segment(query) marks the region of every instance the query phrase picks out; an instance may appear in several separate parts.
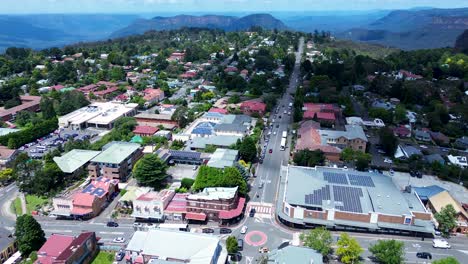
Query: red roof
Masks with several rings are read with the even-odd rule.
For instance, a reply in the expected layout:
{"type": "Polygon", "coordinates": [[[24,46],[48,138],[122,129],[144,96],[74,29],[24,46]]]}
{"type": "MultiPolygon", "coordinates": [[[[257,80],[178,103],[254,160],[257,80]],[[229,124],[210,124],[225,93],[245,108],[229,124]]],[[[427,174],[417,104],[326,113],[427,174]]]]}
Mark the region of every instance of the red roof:
{"type": "Polygon", "coordinates": [[[175,195],[168,205],[164,211],[168,213],[185,213],[186,211],[186,197],[190,194],[186,194],[180,193],[179,194],[175,194],[175,195]]]}
{"type": "Polygon", "coordinates": [[[265,112],[266,110],[266,104],[258,101],[250,100],[251,101],[246,101],[242,102],[240,107],[242,111],[243,110],[248,110],[258,112],[265,112]]]}
{"type": "Polygon", "coordinates": [[[315,111],[306,111],[305,113],[304,111],[303,118],[304,119],[314,119],[317,112],[315,111]]]}
{"type": "Polygon", "coordinates": [[[109,88],[105,90],[98,91],[92,92],[97,96],[103,96],[114,92],[118,90],[118,88],[116,87],[112,87],[110,88],[109,88]]]}
{"type": "Polygon", "coordinates": [[[57,257],[70,246],[74,239],[74,237],[72,236],[57,234],[52,234],[47,240],[43,246],[37,251],[38,257],[36,263],[49,264],[53,263],[54,259],[57,257]]]}
{"type": "Polygon", "coordinates": [[[156,133],[159,129],[155,127],[149,126],[136,126],[136,127],[133,131],[134,134],[152,135],[156,133]]]}
{"type": "Polygon", "coordinates": [[[317,119],[322,120],[326,120],[335,121],[336,117],[335,119],[335,115],[334,113],[326,112],[320,112],[318,113],[317,114],[317,119]]]}
{"type": "Polygon", "coordinates": [[[233,66],[230,66],[226,67],[224,71],[227,72],[236,72],[239,70],[235,67],[233,66]]]}
{"type": "Polygon", "coordinates": [[[399,126],[399,127],[393,129],[393,131],[396,135],[403,136],[407,136],[411,134],[411,131],[407,128],[403,126],[399,126]]]}
{"type": "Polygon", "coordinates": [[[238,203],[237,208],[227,211],[220,211],[219,214],[219,218],[222,219],[231,219],[238,216],[242,213],[245,203],[245,199],[244,197],[240,197],[238,203]]]}
{"type": "Polygon", "coordinates": [[[146,101],[150,101],[155,100],[155,99],[160,100],[164,98],[164,92],[160,89],[158,89],[148,88],[143,91],[144,95],[143,99],[146,101]]]}
{"type": "Polygon", "coordinates": [[[58,91],[64,88],[64,86],[62,85],[56,85],[49,87],[54,90],[58,91]]]}
{"type": "Polygon", "coordinates": [[[186,212],[185,218],[190,220],[205,221],[206,219],[206,214],[204,213],[200,213],[188,212],[187,214],[186,212]]]}
{"type": "Polygon", "coordinates": [[[218,108],[212,108],[208,111],[211,112],[223,114],[228,114],[228,111],[226,109],[218,108]]]}
{"type": "Polygon", "coordinates": [[[81,206],[92,207],[93,203],[96,198],[94,195],[87,193],[83,193],[79,192],[81,193],[76,193],[73,197],[73,205],[76,206],[81,206]]]}

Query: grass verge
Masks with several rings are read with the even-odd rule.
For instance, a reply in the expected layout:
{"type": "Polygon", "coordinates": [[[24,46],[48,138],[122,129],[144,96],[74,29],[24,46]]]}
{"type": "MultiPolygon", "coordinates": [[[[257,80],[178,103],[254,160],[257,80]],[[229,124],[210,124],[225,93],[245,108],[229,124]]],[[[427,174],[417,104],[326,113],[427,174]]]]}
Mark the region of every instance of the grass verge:
{"type": "Polygon", "coordinates": [[[92,264],[111,264],[114,262],[115,254],[111,252],[100,251],[99,253],[93,261],[92,264]]]}
{"type": "Polygon", "coordinates": [[[31,212],[36,210],[48,202],[48,199],[33,195],[26,195],[26,201],[27,213],[30,214],[31,214],[31,212]]]}
{"type": "Polygon", "coordinates": [[[11,205],[11,211],[15,214],[19,216],[23,214],[21,203],[21,199],[18,197],[14,200],[13,201],[11,205]]]}

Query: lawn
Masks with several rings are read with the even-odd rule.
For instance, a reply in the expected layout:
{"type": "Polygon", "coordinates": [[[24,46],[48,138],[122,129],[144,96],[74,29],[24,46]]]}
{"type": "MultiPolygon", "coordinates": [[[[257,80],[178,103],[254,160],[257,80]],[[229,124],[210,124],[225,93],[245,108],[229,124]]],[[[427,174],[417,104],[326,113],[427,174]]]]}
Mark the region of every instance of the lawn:
{"type": "Polygon", "coordinates": [[[112,264],[114,261],[115,255],[116,254],[112,252],[108,252],[100,251],[99,253],[93,261],[92,264],[112,264]]]}
{"type": "Polygon", "coordinates": [[[30,212],[37,210],[37,206],[41,206],[47,203],[48,201],[48,199],[33,195],[26,195],[26,201],[27,213],[30,214],[32,213],[30,212]]]}
{"type": "Polygon", "coordinates": [[[18,197],[12,202],[11,207],[13,213],[19,216],[23,214],[22,209],[21,203],[21,199],[18,197]]]}

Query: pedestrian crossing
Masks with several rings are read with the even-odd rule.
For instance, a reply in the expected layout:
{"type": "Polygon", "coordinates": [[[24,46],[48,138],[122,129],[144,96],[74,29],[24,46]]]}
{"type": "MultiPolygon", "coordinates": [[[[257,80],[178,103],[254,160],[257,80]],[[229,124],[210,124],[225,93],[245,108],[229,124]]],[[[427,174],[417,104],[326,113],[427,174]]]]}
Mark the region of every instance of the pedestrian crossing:
{"type": "Polygon", "coordinates": [[[253,203],[249,203],[247,207],[249,213],[252,208],[255,209],[255,216],[271,218],[273,214],[273,204],[269,203],[259,203],[251,202],[253,203]]]}

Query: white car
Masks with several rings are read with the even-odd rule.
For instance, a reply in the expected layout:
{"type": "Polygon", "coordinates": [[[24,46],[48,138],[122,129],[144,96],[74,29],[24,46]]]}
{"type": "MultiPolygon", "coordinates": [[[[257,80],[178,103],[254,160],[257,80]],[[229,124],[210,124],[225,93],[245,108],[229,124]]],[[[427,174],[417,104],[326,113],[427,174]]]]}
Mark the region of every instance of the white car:
{"type": "Polygon", "coordinates": [[[241,234],[245,234],[247,231],[248,227],[247,226],[243,226],[240,232],[241,234]]]}
{"type": "Polygon", "coordinates": [[[451,247],[451,246],[446,240],[442,239],[433,239],[433,247],[435,248],[450,249],[451,247]]]}
{"type": "Polygon", "coordinates": [[[384,161],[386,163],[392,164],[393,162],[391,159],[387,158],[385,158],[384,161]]]}
{"type": "Polygon", "coordinates": [[[275,132],[274,130],[273,135],[276,135],[276,131],[275,132]]]}
{"type": "Polygon", "coordinates": [[[420,148],[425,149],[429,148],[425,145],[420,145],[420,148]]]}
{"type": "Polygon", "coordinates": [[[125,238],[121,237],[117,237],[113,239],[113,242],[116,243],[125,243],[125,238]]]}

